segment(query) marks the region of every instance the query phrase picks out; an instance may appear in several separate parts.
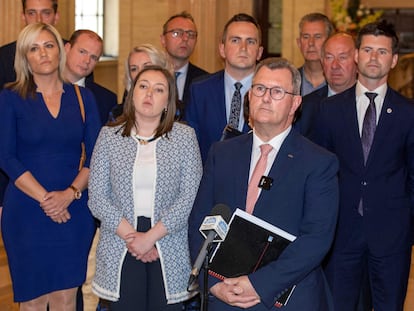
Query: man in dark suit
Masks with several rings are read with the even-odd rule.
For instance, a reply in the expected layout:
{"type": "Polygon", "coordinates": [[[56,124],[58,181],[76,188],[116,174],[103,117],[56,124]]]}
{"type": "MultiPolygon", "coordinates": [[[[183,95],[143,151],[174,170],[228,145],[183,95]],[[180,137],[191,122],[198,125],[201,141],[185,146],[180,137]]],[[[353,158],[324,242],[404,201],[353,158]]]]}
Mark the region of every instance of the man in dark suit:
{"type": "MultiPolygon", "coordinates": [[[[355,58],[356,47],[354,38],[350,34],[338,32],[334,34],[327,39],[322,47],[322,65],[326,79],[327,85],[303,97],[302,104],[298,111],[297,118],[294,125],[299,132],[306,137],[312,136],[312,132],[315,121],[318,116],[322,101],[326,98],[342,92],[351,87],[355,84],[357,76],[357,68],[355,58]]],[[[357,311],[372,311],[372,306],[370,288],[367,269],[363,269],[363,277],[361,283],[361,292],[357,311]]]]}
{"type": "Polygon", "coordinates": [[[336,311],[350,311],[355,310],[360,291],[363,269],[368,269],[374,311],[393,311],[402,310],[406,293],[411,257],[410,223],[413,206],[414,182],[414,105],[387,85],[387,79],[390,69],[396,66],[398,58],[398,38],[392,26],[384,21],[363,26],[357,37],[355,60],[358,66],[358,80],[355,86],[339,94],[326,99],[322,106],[316,123],[314,140],[336,154],[340,161],[339,181],[340,195],[339,221],[332,251],[326,271],[333,295],[336,311]]]}
{"type": "Polygon", "coordinates": [[[65,78],[70,82],[83,86],[91,90],[95,97],[99,112],[102,125],[104,125],[108,120],[110,112],[115,105],[117,105],[117,97],[113,92],[94,82],[91,75],[102,54],[103,48],[103,42],[99,35],[90,30],[77,30],[72,35],[69,41],[65,44],[66,56],[65,78]]]}
{"type": "MultiPolygon", "coordinates": [[[[26,25],[37,22],[42,22],[47,24],[56,25],[59,19],[58,6],[57,0],[23,0],[21,5],[23,5],[21,18],[26,25]]],[[[6,83],[15,81],[16,77],[16,74],[14,70],[14,63],[16,48],[16,41],[15,41],[0,47],[0,90],[3,89],[6,83]]]]}
{"type": "Polygon", "coordinates": [[[328,97],[342,92],[355,84],[357,75],[357,67],[354,59],[356,49],[354,40],[352,36],[346,33],[336,33],[329,37],[322,46],[322,65],[327,84],[323,87],[303,97],[302,104],[297,114],[297,119],[294,126],[303,135],[307,137],[311,134],[312,127],[319,112],[322,100],[328,97]]]}
{"type": "MultiPolygon", "coordinates": [[[[223,130],[229,122],[231,114],[231,106],[233,95],[236,90],[236,84],[241,83],[240,93],[242,99],[250,88],[254,70],[257,62],[261,57],[263,49],[261,45],[261,33],[260,26],[254,18],[246,14],[241,13],[234,16],[228,21],[224,28],[221,42],[219,46],[220,55],[224,60],[225,68],[205,79],[193,83],[190,89],[190,99],[187,108],[185,119],[195,130],[199,142],[203,164],[205,161],[211,144],[221,139],[223,130]]],[[[247,132],[249,128],[243,117],[243,106],[238,113],[238,122],[236,130],[243,132],[247,132]]]]}
{"type": "Polygon", "coordinates": [[[186,105],[189,99],[189,87],[194,80],[200,77],[208,74],[208,72],[196,66],[189,61],[197,42],[197,29],[192,15],[185,11],[172,16],[167,20],[163,26],[163,33],[160,37],[161,43],[165,49],[174,67],[174,70],[176,74],[176,82],[179,98],[179,103],[177,111],[180,119],[184,118],[186,105]]]}
{"type": "Polygon", "coordinates": [[[284,310],[294,310],[321,311],[332,310],[332,303],[325,277],[321,267],[321,263],[331,244],[334,235],[338,206],[338,191],[337,178],[338,162],[335,156],[306,139],[291,127],[295,111],[300,106],[300,74],[294,66],[283,58],[268,58],[258,64],[249,93],[250,115],[253,125],[253,132],[214,144],[211,149],[204,169],[204,173],[189,221],[190,254],[194,261],[202,241],[198,228],[213,206],[219,203],[228,205],[233,212],[237,207],[249,211],[248,206],[254,206],[253,214],[258,217],[296,236],[296,240],[285,249],[278,259],[250,274],[234,278],[228,278],[221,282],[209,278],[209,291],[214,296],[209,302],[209,310],[236,310],[236,307],[259,311],[278,310],[273,304],[288,287],[297,284],[284,310]],[[262,175],[271,183],[268,188],[260,188],[258,183],[248,181],[254,178],[256,164],[262,162],[260,153],[263,145],[271,148],[262,175]],[[256,203],[251,204],[251,190],[257,192],[252,196],[256,203]]]}

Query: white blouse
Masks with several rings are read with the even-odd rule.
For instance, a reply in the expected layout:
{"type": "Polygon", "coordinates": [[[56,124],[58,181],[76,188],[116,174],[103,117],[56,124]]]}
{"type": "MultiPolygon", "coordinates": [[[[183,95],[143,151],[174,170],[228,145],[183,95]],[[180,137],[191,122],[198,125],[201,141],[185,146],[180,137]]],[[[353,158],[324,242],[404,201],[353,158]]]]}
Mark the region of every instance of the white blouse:
{"type": "Polygon", "coordinates": [[[133,136],[136,141],[138,146],[135,160],[133,177],[134,197],[134,211],[136,217],[142,216],[152,218],[153,214],[156,177],[156,163],[155,150],[158,139],[152,141],[147,144],[140,144],[138,139],[134,136],[133,136]]]}

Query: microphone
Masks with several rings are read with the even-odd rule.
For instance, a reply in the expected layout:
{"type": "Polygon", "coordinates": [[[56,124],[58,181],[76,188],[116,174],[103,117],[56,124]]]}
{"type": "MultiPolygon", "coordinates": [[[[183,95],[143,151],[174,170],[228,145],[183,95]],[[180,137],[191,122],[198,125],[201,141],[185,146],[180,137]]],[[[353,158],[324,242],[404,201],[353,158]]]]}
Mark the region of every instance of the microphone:
{"type": "Polygon", "coordinates": [[[230,210],[228,206],[224,204],[218,204],[214,206],[211,212],[211,216],[206,217],[201,225],[199,230],[205,238],[205,240],[198,255],[191,271],[190,277],[188,282],[188,286],[187,290],[191,292],[190,288],[198,276],[204,261],[208,253],[210,244],[213,242],[219,242],[224,240],[227,233],[228,227],[227,223],[230,218],[230,210]]]}

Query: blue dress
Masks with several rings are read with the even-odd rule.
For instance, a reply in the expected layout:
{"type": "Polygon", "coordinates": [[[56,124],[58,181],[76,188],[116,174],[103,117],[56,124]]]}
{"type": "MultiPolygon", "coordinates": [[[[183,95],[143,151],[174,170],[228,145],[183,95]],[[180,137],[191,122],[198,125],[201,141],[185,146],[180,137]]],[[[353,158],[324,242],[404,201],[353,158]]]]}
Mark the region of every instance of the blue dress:
{"type": "Polygon", "coordinates": [[[21,302],[30,300],[50,292],[80,286],[85,280],[88,254],[95,230],[94,220],[87,206],[87,194],[85,190],[80,200],[74,200],[69,207],[71,218],[67,223],[58,224],[45,215],[38,202],[25,194],[14,185],[15,180],[28,170],[47,191],[63,190],[70,186],[77,174],[81,152],[81,141],[85,141],[87,158],[85,166],[89,168],[89,161],[100,127],[99,115],[94,97],[88,90],[81,88],[85,109],[86,121],[82,121],[78,100],[73,85],[64,84],[60,110],[56,119],[51,115],[40,93],[36,93],[35,98],[22,99],[17,93],[6,89],[0,93],[0,166],[8,175],[10,179],[4,198],[1,229],[5,247],[8,257],[15,302],[21,302]]]}

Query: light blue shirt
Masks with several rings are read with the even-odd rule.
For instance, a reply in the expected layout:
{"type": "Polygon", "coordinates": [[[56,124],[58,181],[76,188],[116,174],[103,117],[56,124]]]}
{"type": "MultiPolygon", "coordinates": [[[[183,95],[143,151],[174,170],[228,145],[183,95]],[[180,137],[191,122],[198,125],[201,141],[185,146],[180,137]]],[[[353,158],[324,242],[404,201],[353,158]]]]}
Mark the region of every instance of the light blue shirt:
{"type": "Polygon", "coordinates": [[[236,90],[234,85],[236,82],[240,82],[242,84],[242,88],[240,90],[242,102],[242,105],[240,113],[239,124],[238,131],[242,131],[244,124],[244,119],[243,115],[244,111],[243,103],[245,94],[247,93],[251,86],[253,77],[253,73],[243,79],[239,81],[232,78],[226,71],[224,74],[225,100],[226,108],[226,117],[227,121],[229,120],[231,105],[232,98],[235,91],[236,90]]]}

